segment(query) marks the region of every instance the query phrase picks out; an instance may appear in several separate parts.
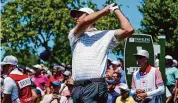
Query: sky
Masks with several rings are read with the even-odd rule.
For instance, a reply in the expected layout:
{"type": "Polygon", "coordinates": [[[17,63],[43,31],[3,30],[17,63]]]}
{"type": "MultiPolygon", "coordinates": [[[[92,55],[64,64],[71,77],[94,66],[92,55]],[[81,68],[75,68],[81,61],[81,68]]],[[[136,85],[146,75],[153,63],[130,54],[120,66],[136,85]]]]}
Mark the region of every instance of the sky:
{"type": "MultiPolygon", "coordinates": [[[[141,4],[142,0],[116,0],[116,3],[119,4],[124,5],[120,7],[122,11],[122,12],[129,20],[133,27],[133,28],[137,30],[137,29],[141,28],[141,27],[140,23],[143,18],[143,16],[139,11],[137,6],[141,6],[141,4]]],[[[102,9],[103,7],[102,5],[104,4],[106,0],[92,0],[92,2],[97,4],[99,9],[102,9]]],[[[114,54],[111,52],[110,54],[109,52],[109,57],[113,60],[117,60],[117,58],[118,56],[114,54]]],[[[88,0],[83,0],[86,1],[88,0]]]]}
{"type": "MultiPolygon", "coordinates": [[[[140,23],[143,18],[142,14],[140,13],[137,7],[137,6],[141,6],[141,2],[144,0],[116,0],[116,3],[119,4],[124,5],[120,7],[124,15],[129,19],[131,23],[134,28],[134,29],[138,29],[141,28],[140,23]]],[[[99,8],[100,9],[104,8],[102,6],[105,2],[107,0],[91,0],[92,2],[97,4],[99,8]]],[[[84,0],[82,1],[86,1],[88,0],[84,0]]]]}
{"type": "MultiPolygon", "coordinates": [[[[139,12],[137,6],[141,5],[142,0],[116,0],[117,5],[118,4],[122,4],[123,6],[120,7],[123,13],[129,20],[134,28],[134,29],[138,30],[137,29],[141,28],[140,23],[143,18],[142,14],[139,12]]],[[[101,9],[104,7],[102,6],[105,2],[107,0],[90,0],[94,3],[97,4],[98,8],[101,9]]],[[[116,59],[116,56],[115,55],[111,53],[111,54],[108,55],[113,59],[116,59]]],[[[0,54],[1,57],[0,58],[1,60],[4,53],[4,51],[2,50],[0,50],[1,51],[0,54]]],[[[38,52],[39,51],[39,53],[37,54],[39,54],[45,49],[43,48],[39,48],[38,52]]],[[[52,42],[50,43],[48,43],[52,45],[54,43],[52,42]]],[[[88,0],[84,0],[82,1],[86,1],[88,0]]],[[[1,46],[0,49],[2,49],[1,46]]]]}

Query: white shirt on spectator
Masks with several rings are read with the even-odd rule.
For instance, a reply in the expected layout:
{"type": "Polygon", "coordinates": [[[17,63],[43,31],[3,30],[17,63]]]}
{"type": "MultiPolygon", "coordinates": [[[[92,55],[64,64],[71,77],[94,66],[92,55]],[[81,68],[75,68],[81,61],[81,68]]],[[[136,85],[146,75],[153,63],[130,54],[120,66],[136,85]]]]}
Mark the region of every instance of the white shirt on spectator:
{"type": "Polygon", "coordinates": [[[81,37],[77,38],[74,36],[73,31],[75,30],[71,30],[68,37],[70,42],[70,44],[72,51],[73,58],[72,59],[72,79],[75,81],[88,79],[93,78],[104,78],[105,73],[106,69],[106,65],[108,56],[109,50],[112,49],[117,46],[117,41],[114,35],[115,31],[116,30],[110,30],[98,31],[93,29],[93,31],[89,32],[85,32],[81,37]]]}
{"type": "MultiPolygon", "coordinates": [[[[42,102],[43,103],[49,103],[53,97],[53,94],[46,94],[48,95],[44,95],[42,102]]],[[[67,103],[68,99],[67,101],[67,97],[63,96],[61,96],[60,101],[60,103],[67,103]]],[[[58,103],[57,99],[55,99],[50,103],[58,103]]]]}

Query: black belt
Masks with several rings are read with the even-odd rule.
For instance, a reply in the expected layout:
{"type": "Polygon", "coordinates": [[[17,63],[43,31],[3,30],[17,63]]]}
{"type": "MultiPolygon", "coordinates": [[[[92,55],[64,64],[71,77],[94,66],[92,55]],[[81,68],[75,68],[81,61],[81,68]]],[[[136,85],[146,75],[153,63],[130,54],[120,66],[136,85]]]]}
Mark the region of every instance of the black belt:
{"type": "Polygon", "coordinates": [[[103,78],[93,78],[85,80],[74,81],[74,86],[85,86],[91,83],[96,82],[105,82],[105,79],[103,78]]]}

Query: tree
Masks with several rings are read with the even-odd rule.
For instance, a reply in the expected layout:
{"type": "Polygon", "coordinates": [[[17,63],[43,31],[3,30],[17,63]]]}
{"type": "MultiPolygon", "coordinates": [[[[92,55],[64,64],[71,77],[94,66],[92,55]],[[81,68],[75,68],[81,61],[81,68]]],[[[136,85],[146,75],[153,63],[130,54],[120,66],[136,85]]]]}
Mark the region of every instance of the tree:
{"type": "MultiPolygon", "coordinates": [[[[1,12],[2,16],[2,21],[1,38],[2,46],[9,47],[14,50],[19,52],[28,49],[30,52],[30,54],[35,54],[36,56],[38,51],[37,51],[39,47],[43,47],[47,50],[51,51],[52,56],[50,56],[49,63],[50,61],[63,62],[70,61],[70,59],[68,58],[61,58],[65,55],[71,55],[67,38],[67,34],[70,28],[72,23],[69,13],[70,8],[67,6],[72,5],[73,2],[70,0],[38,0],[14,0],[7,2],[4,6],[1,12]],[[59,49],[63,51],[62,53],[58,54],[59,51],[50,47],[49,42],[55,40],[60,39],[57,43],[59,49]],[[56,57],[61,59],[59,60],[53,57],[56,57]]],[[[24,52],[23,51],[24,55],[29,55],[24,52]]]]}
{"type": "MultiPolygon", "coordinates": [[[[93,8],[94,10],[98,10],[97,5],[88,0],[87,2],[76,0],[73,1],[71,0],[19,0],[15,0],[11,1],[8,1],[3,7],[1,11],[2,24],[1,33],[1,40],[2,46],[6,47],[6,51],[5,55],[9,54],[13,54],[22,60],[20,60],[20,64],[25,64],[29,62],[29,64],[34,64],[30,61],[34,61],[40,64],[38,52],[39,54],[38,48],[42,47],[51,54],[47,61],[49,64],[54,63],[62,63],[71,64],[71,52],[69,44],[68,35],[70,29],[74,27],[74,20],[69,16],[70,9],[74,8],[77,9],[86,6],[93,8]],[[26,55],[27,59],[34,59],[27,62],[23,60],[26,55]],[[53,42],[55,45],[49,45],[49,42],[53,42]]],[[[103,17],[97,24],[97,28],[102,30],[105,29],[115,29],[120,27],[120,23],[114,18],[114,14],[103,17]]],[[[110,3],[113,1],[107,0],[105,5],[110,3]]],[[[120,47],[123,48],[122,43],[121,43],[120,47]]],[[[116,51],[120,50],[120,48],[115,50],[116,51]]]]}
{"type": "Polygon", "coordinates": [[[142,12],[144,17],[142,21],[141,22],[142,27],[141,31],[144,33],[149,34],[153,36],[155,42],[159,41],[158,40],[157,36],[163,34],[166,36],[166,45],[165,43],[166,49],[166,54],[172,55],[174,58],[178,59],[178,58],[176,55],[176,54],[178,51],[178,14],[178,1],[176,0],[145,0],[142,2],[142,6],[139,7],[140,12],[142,12]]]}

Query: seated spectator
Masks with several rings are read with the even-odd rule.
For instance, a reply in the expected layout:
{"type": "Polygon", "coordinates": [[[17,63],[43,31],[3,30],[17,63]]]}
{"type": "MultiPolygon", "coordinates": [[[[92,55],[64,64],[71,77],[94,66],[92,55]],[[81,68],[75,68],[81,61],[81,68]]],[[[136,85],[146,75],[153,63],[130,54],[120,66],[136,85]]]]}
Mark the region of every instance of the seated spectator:
{"type": "Polygon", "coordinates": [[[134,99],[130,96],[129,97],[130,91],[130,90],[126,84],[121,84],[119,87],[119,88],[121,92],[121,96],[117,97],[116,102],[114,103],[135,103],[134,99]]]}
{"type": "Polygon", "coordinates": [[[42,98],[41,91],[38,89],[36,89],[37,98],[36,99],[35,103],[42,103],[42,98]]]}
{"type": "Polygon", "coordinates": [[[107,82],[108,92],[108,96],[107,103],[115,103],[117,97],[121,95],[114,90],[117,84],[117,82],[113,80],[108,80],[107,82]]]}
{"type": "MultiPolygon", "coordinates": [[[[59,92],[61,85],[61,83],[56,81],[55,81],[51,83],[51,89],[53,89],[51,93],[49,94],[44,95],[42,102],[43,103],[61,103],[62,101],[60,100],[63,100],[63,103],[64,103],[65,99],[67,102],[67,98],[65,96],[61,96],[60,97],[59,92]]],[[[67,103],[66,101],[65,103],[67,103]]]]}

